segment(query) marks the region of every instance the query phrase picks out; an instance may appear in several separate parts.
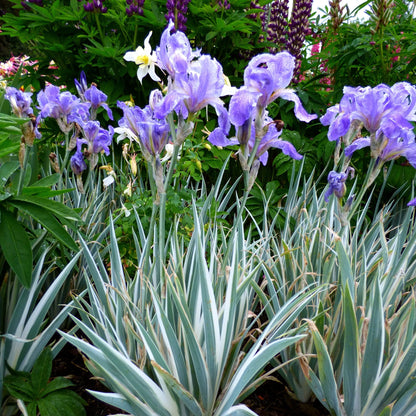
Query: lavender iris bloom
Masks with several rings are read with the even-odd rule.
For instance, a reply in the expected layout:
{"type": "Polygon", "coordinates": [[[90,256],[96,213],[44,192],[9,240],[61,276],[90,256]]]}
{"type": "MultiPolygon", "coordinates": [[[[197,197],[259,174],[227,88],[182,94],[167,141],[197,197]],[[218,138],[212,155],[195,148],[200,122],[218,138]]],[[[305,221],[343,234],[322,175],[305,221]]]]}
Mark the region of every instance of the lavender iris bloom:
{"type": "MultiPolygon", "coordinates": [[[[251,135],[252,121],[258,117],[263,118],[262,113],[268,104],[269,104],[279,97],[295,102],[295,114],[298,119],[308,122],[316,118],[318,116],[308,114],[303,107],[298,97],[294,91],[286,88],[292,78],[295,64],[294,57],[286,52],[282,52],[275,55],[269,54],[262,54],[255,57],[250,61],[244,73],[244,85],[235,93],[231,99],[229,109],[229,120],[236,128],[236,133],[238,141],[241,145],[245,145],[251,135]]],[[[209,138],[212,143],[222,146],[227,145],[227,137],[229,130],[229,125],[220,119],[218,128],[213,131],[209,138]]],[[[256,127],[259,128],[259,122],[256,127]]]]}
{"type": "Polygon", "coordinates": [[[88,85],[85,72],[81,70],[80,80],[74,79],[74,82],[79,96],[82,102],[87,102],[91,104],[91,119],[96,119],[96,112],[99,107],[103,107],[107,112],[109,119],[113,121],[113,115],[111,110],[106,102],[107,98],[107,95],[97,88],[95,84],[92,84],[88,89],[88,85]]]}
{"type": "Polygon", "coordinates": [[[81,71],[80,76],[80,80],[74,79],[74,81],[78,94],[82,101],[85,101],[85,95],[84,97],[85,92],[88,88],[87,80],[86,75],[84,71],[81,71]]]}
{"type": "Polygon", "coordinates": [[[295,106],[295,114],[298,119],[302,121],[308,122],[318,117],[317,116],[308,114],[303,107],[299,98],[296,94],[294,90],[287,88],[293,76],[293,72],[295,67],[295,58],[287,52],[281,52],[274,55],[265,53],[258,55],[251,59],[244,72],[244,88],[252,92],[260,93],[257,104],[258,107],[264,108],[279,97],[294,102],[295,106]]]}
{"type": "MultiPolygon", "coordinates": [[[[240,106],[235,103],[230,102],[230,110],[235,107],[235,112],[230,114],[231,123],[236,127],[237,136],[229,139],[223,134],[223,130],[220,128],[215,129],[208,138],[211,143],[217,146],[247,145],[250,155],[255,145],[256,133],[255,120],[251,117],[244,119],[239,111],[244,106],[240,106]]],[[[298,153],[295,148],[290,142],[280,139],[282,131],[276,127],[275,123],[266,113],[263,118],[263,122],[265,133],[261,139],[256,154],[256,158],[265,166],[268,160],[268,149],[272,148],[278,148],[285,154],[296,160],[300,160],[303,156],[298,153]]],[[[251,105],[247,104],[246,110],[249,111],[251,105]]],[[[232,99],[237,96],[238,100],[238,93],[232,99]]]]}
{"type": "Polygon", "coordinates": [[[347,133],[350,128],[353,121],[358,121],[362,123],[364,128],[377,139],[383,134],[389,138],[404,137],[409,140],[413,135],[413,127],[410,121],[416,121],[415,109],[416,103],[416,89],[408,83],[402,82],[394,85],[391,88],[386,85],[381,84],[373,88],[369,87],[364,88],[360,87],[344,87],[344,95],[339,104],[329,108],[326,113],[320,120],[323,125],[329,125],[328,139],[332,141],[338,140],[347,133]]]}
{"type": "Polygon", "coordinates": [[[51,117],[56,119],[61,130],[65,133],[69,132],[72,128],[72,123],[76,122],[81,124],[83,122],[89,120],[89,113],[90,103],[82,103],[79,98],[78,98],[67,91],[61,93],[58,87],[49,84],[44,90],[39,92],[37,96],[40,112],[38,118],[44,118],[51,117]]]}
{"type": "Polygon", "coordinates": [[[168,114],[173,111],[181,115],[185,119],[191,114],[195,113],[208,105],[212,105],[216,110],[218,114],[222,114],[222,117],[226,117],[226,111],[223,105],[223,101],[219,98],[222,92],[225,83],[221,65],[214,59],[207,55],[203,55],[199,59],[189,63],[187,71],[178,75],[170,86],[167,94],[155,111],[158,118],[163,118],[168,114]]]}
{"type": "Polygon", "coordinates": [[[119,121],[119,127],[114,130],[121,135],[118,139],[118,141],[126,137],[139,143],[145,159],[149,161],[154,157],[158,157],[164,149],[169,140],[169,134],[170,128],[168,123],[163,119],[158,119],[155,115],[150,105],[142,109],[136,106],[131,108],[122,102],[118,102],[118,106],[123,110],[123,116],[119,121]]]}
{"type": "Polygon", "coordinates": [[[161,69],[167,71],[167,72],[173,80],[179,74],[184,74],[188,71],[188,66],[192,60],[200,55],[199,51],[192,51],[192,50],[189,40],[185,34],[179,31],[172,34],[171,32],[174,28],[174,24],[171,20],[162,34],[159,47],[156,50],[159,65],[161,69]]]}
{"type": "Polygon", "coordinates": [[[113,115],[111,110],[106,102],[108,96],[101,91],[94,85],[93,85],[86,90],[84,94],[85,100],[91,104],[91,108],[92,112],[91,118],[95,118],[96,111],[99,107],[103,107],[107,112],[107,114],[110,120],[113,120],[113,115]]]}
{"type": "Polygon", "coordinates": [[[83,171],[87,169],[87,167],[81,147],[82,146],[82,142],[81,141],[77,141],[77,149],[73,156],[71,157],[70,162],[71,168],[75,174],[77,176],[81,175],[83,171]]]}
{"type": "Polygon", "coordinates": [[[33,114],[33,111],[31,107],[32,101],[31,97],[33,93],[27,92],[23,92],[13,87],[7,87],[6,90],[5,97],[10,103],[13,112],[17,117],[22,118],[26,118],[33,114]]]}
{"type": "Polygon", "coordinates": [[[109,125],[109,130],[106,130],[100,127],[99,121],[89,121],[84,123],[82,127],[84,140],[81,140],[82,143],[88,144],[88,154],[97,154],[103,151],[106,155],[110,155],[110,151],[109,147],[111,144],[114,131],[113,127],[109,125]]]}
{"type": "Polygon", "coordinates": [[[339,199],[343,197],[346,191],[346,187],[345,183],[349,175],[349,174],[353,175],[353,168],[347,168],[346,172],[342,173],[337,173],[339,172],[333,171],[329,172],[328,176],[328,180],[329,188],[323,197],[327,203],[329,201],[329,197],[333,194],[339,199]]]}

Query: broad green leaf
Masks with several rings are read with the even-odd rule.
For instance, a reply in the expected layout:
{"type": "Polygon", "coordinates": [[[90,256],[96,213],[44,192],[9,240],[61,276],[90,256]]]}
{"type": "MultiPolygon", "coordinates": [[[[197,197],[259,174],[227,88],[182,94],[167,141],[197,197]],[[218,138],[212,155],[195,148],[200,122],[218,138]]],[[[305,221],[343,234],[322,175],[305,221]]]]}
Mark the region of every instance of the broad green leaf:
{"type": "Polygon", "coordinates": [[[69,248],[74,251],[78,251],[79,248],[68,232],[67,232],[63,226],[56,218],[53,212],[46,210],[40,206],[25,202],[13,200],[11,204],[30,216],[45,227],[49,232],[63,244],[69,248]]]}
{"type": "Polygon", "coordinates": [[[13,375],[9,375],[4,378],[4,385],[12,396],[25,402],[32,402],[34,395],[33,389],[29,380],[29,373],[27,376],[13,375]]]}
{"type": "Polygon", "coordinates": [[[5,210],[0,210],[0,246],[3,252],[4,257],[9,265],[16,274],[21,283],[26,287],[30,287],[32,276],[32,251],[28,235],[23,227],[15,218],[11,213],[5,210]]]}
{"type": "Polygon", "coordinates": [[[41,392],[46,386],[49,380],[51,374],[52,368],[52,353],[50,349],[46,347],[42,352],[36,361],[33,367],[30,377],[34,392],[34,395],[37,399],[41,397],[41,392]]]}
{"type": "Polygon", "coordinates": [[[13,173],[18,169],[20,165],[18,161],[14,161],[10,161],[6,162],[0,166],[0,188],[2,188],[13,173]]]}
{"type": "Polygon", "coordinates": [[[45,397],[38,401],[39,411],[42,416],[55,416],[59,415],[72,416],[85,416],[87,415],[86,411],[84,407],[85,401],[73,391],[69,390],[60,390],[51,393],[45,397]]]}
{"type": "Polygon", "coordinates": [[[44,198],[49,198],[64,194],[68,192],[68,190],[67,189],[57,190],[52,190],[48,187],[42,186],[32,186],[31,184],[31,186],[23,188],[21,194],[22,195],[31,195],[44,198]]]}
{"type": "Polygon", "coordinates": [[[77,213],[72,209],[61,203],[50,199],[33,196],[18,195],[13,198],[16,202],[17,201],[27,202],[32,204],[37,205],[51,212],[58,217],[62,217],[69,220],[76,221],[80,221],[81,219],[77,213]]]}
{"type": "Polygon", "coordinates": [[[55,173],[40,179],[32,184],[30,187],[50,187],[56,184],[59,180],[61,176],[59,173],[55,173]]]}
{"type": "Polygon", "coordinates": [[[74,383],[72,382],[68,379],[64,377],[57,377],[55,378],[49,382],[43,391],[43,396],[45,396],[52,392],[74,386],[74,383]]]}

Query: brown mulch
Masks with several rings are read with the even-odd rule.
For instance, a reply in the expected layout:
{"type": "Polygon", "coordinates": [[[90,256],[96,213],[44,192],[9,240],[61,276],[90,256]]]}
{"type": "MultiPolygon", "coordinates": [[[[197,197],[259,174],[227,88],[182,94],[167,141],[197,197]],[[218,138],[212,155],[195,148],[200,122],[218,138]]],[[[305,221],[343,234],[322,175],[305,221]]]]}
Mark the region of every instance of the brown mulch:
{"type": "MultiPolygon", "coordinates": [[[[122,414],[123,412],[96,399],[86,391],[87,389],[101,391],[105,391],[105,387],[96,379],[92,375],[86,368],[83,362],[82,356],[74,346],[67,344],[54,361],[54,366],[52,376],[67,376],[74,384],[74,391],[82,397],[87,403],[86,409],[88,416],[105,416],[115,414],[122,414]]],[[[260,416],[328,416],[328,412],[317,402],[309,404],[303,404],[293,399],[287,392],[284,385],[275,381],[267,381],[254,392],[242,402],[260,416]]]]}

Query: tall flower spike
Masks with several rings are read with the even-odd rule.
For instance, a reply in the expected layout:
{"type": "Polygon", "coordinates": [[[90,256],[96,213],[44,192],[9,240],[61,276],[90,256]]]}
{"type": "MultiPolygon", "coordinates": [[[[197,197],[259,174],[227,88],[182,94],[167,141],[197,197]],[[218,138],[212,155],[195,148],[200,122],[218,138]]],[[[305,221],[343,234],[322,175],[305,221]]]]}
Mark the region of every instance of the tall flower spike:
{"type": "Polygon", "coordinates": [[[108,9],[104,5],[104,0],[92,0],[92,3],[88,2],[85,4],[84,5],[84,10],[88,12],[93,12],[106,13],[108,9]]]}
{"type": "Polygon", "coordinates": [[[270,48],[269,52],[274,53],[281,50],[285,49],[288,30],[287,26],[288,24],[289,0],[278,0],[271,3],[270,8],[270,18],[267,27],[267,41],[272,42],[276,45],[270,48]]]}
{"type": "Polygon", "coordinates": [[[142,16],[143,14],[143,10],[144,0],[126,0],[128,7],[126,7],[126,14],[130,17],[134,14],[136,14],[142,16]]]}
{"type": "Polygon", "coordinates": [[[188,5],[191,0],[167,0],[166,7],[168,12],[165,16],[167,21],[173,21],[176,29],[177,30],[184,32],[186,31],[186,23],[187,19],[186,16],[188,9],[188,5]]]}
{"type": "Polygon", "coordinates": [[[312,0],[297,0],[294,4],[289,25],[288,37],[286,46],[288,51],[294,56],[296,57],[296,64],[294,72],[294,79],[296,80],[300,67],[301,61],[301,50],[304,43],[305,37],[309,29],[309,19],[312,9],[312,0]]]}

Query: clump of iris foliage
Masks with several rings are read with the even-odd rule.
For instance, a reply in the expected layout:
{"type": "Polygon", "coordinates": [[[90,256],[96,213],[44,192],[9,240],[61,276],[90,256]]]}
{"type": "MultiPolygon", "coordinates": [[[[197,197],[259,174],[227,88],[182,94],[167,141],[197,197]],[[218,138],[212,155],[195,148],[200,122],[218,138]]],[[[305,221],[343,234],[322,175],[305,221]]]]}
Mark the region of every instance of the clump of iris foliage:
{"type": "Polygon", "coordinates": [[[410,416],[416,414],[416,301],[414,292],[416,269],[413,180],[416,166],[416,88],[413,82],[412,32],[406,2],[372,1],[369,21],[358,26],[336,0],[329,2],[330,19],[324,24],[310,18],[310,1],[297,1],[289,20],[288,2],[188,1],[69,2],[38,0],[15,4],[19,16],[4,15],[5,32],[27,43],[26,22],[42,36],[33,36],[30,55],[38,64],[15,67],[2,86],[0,112],[0,391],[2,415],[88,414],[83,401],[70,390],[71,383],[60,377],[50,379],[52,363],[67,342],[81,350],[88,370],[103,383],[103,391],[90,391],[96,398],[132,415],[256,415],[242,401],[262,383],[280,379],[299,402],[319,401],[332,416],[410,416]],[[312,43],[312,54],[306,59],[305,40],[312,43]]]}

